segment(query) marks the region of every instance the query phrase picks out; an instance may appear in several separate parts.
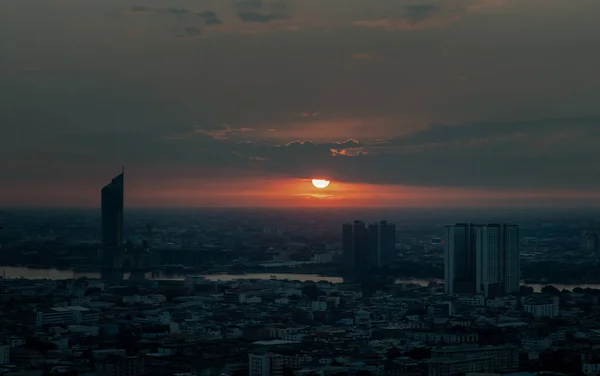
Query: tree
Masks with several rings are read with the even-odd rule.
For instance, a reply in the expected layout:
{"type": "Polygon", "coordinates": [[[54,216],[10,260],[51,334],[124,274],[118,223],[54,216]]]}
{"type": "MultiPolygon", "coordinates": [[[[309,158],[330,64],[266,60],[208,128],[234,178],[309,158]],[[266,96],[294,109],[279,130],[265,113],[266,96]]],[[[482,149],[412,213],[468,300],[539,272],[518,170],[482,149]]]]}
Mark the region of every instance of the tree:
{"type": "Polygon", "coordinates": [[[420,361],[421,360],[426,359],[431,357],[431,349],[424,347],[417,347],[419,348],[414,348],[407,352],[406,355],[412,359],[420,361]]]}
{"type": "Polygon", "coordinates": [[[93,295],[102,294],[102,289],[101,289],[97,287],[91,287],[93,288],[89,288],[86,290],[84,295],[87,296],[93,295]]]}
{"type": "Polygon", "coordinates": [[[26,347],[44,353],[57,349],[57,345],[51,342],[44,340],[31,336],[26,339],[26,347]]]}
{"type": "Polygon", "coordinates": [[[545,285],[541,290],[542,293],[552,295],[558,295],[560,294],[560,290],[552,285],[545,285]]]}
{"type": "Polygon", "coordinates": [[[302,292],[302,294],[312,300],[316,300],[318,297],[319,290],[316,284],[315,283],[311,283],[311,284],[306,285],[301,288],[302,292]]]}
{"type": "Polygon", "coordinates": [[[294,374],[294,370],[292,368],[285,366],[284,365],[282,375],[285,376],[293,376],[294,374]]]}

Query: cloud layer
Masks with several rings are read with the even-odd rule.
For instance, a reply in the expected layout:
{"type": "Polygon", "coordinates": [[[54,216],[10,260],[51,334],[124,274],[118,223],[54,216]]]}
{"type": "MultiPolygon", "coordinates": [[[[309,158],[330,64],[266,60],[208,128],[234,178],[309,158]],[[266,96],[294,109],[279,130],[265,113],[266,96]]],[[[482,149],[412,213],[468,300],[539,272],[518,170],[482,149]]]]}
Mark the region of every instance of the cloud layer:
{"type": "Polygon", "coordinates": [[[600,12],[600,2],[576,4],[562,0],[546,0],[543,8],[518,0],[325,0],[98,0],[0,2],[0,176],[9,183],[0,185],[0,205],[33,197],[18,194],[28,187],[49,187],[38,193],[50,203],[54,188],[67,181],[63,188],[97,200],[97,188],[124,163],[137,182],[160,180],[163,185],[225,181],[231,187],[258,186],[257,180],[286,181],[322,176],[355,186],[377,186],[452,189],[566,191],[575,197],[583,190],[600,189],[598,146],[600,86],[600,51],[596,47],[600,26],[594,16],[600,12]]]}
{"type": "MultiPolygon", "coordinates": [[[[216,132],[202,132],[203,136],[209,135],[215,143],[211,152],[222,157],[230,152],[240,158],[238,167],[242,169],[252,160],[263,162],[257,168],[267,173],[302,178],[322,176],[341,181],[360,183],[447,187],[565,189],[569,188],[586,189],[600,189],[600,156],[594,152],[600,140],[600,118],[575,118],[571,119],[544,119],[529,121],[467,124],[457,125],[435,125],[403,137],[364,143],[354,139],[341,142],[317,143],[306,140],[289,142],[283,146],[247,140],[251,135],[249,130],[234,130],[228,127],[216,132]]],[[[194,138],[186,138],[185,142],[195,143],[194,138]]]]}

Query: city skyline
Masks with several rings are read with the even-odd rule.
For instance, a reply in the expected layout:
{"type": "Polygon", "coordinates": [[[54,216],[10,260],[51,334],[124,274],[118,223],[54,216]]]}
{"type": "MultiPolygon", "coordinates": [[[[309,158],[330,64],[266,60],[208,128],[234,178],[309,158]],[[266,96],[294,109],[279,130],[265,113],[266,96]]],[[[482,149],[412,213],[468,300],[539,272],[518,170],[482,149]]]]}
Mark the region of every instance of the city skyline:
{"type": "Polygon", "coordinates": [[[154,0],[52,1],[0,2],[0,91],[0,124],[4,125],[0,145],[0,207],[99,207],[97,189],[122,163],[128,166],[127,202],[129,207],[505,207],[600,207],[600,160],[595,146],[600,142],[600,77],[596,74],[600,53],[595,47],[600,28],[594,16],[600,12],[600,2],[553,0],[421,0],[329,0],[154,0]],[[310,183],[314,179],[331,180],[329,186],[321,190],[310,183]]]}

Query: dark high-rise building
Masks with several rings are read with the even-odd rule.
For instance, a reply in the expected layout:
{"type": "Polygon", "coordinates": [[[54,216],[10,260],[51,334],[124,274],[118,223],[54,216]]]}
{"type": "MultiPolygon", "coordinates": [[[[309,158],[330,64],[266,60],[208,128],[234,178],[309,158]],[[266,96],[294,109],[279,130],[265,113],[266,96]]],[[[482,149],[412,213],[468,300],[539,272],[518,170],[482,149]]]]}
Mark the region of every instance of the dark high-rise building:
{"type": "Polygon", "coordinates": [[[474,232],[475,226],[472,224],[462,223],[451,226],[447,226],[445,260],[445,288],[447,293],[475,293],[475,279],[476,269],[475,255],[474,232]]]}
{"type": "Polygon", "coordinates": [[[343,224],[343,256],[345,263],[346,270],[354,274],[359,274],[366,271],[368,267],[368,238],[367,229],[364,222],[360,221],[354,221],[354,223],[343,224]]]}
{"type": "Polygon", "coordinates": [[[354,260],[353,229],[353,223],[347,223],[342,225],[342,255],[344,270],[349,271],[353,269],[354,260]]]}
{"type": "Polygon", "coordinates": [[[445,280],[447,293],[468,293],[479,294],[489,297],[518,292],[520,287],[520,266],[519,233],[517,225],[498,224],[476,225],[471,224],[458,224],[447,227],[447,247],[445,255],[445,280]]]}
{"type": "Polygon", "coordinates": [[[121,256],[123,241],[123,223],[124,201],[124,170],[121,174],[113,178],[111,182],[102,188],[101,193],[102,235],[102,255],[101,259],[102,269],[102,277],[106,282],[113,283],[121,279],[121,256]]]}
{"type": "Polygon", "coordinates": [[[379,221],[381,222],[371,224],[368,229],[369,247],[369,269],[374,270],[380,269],[392,262],[395,255],[395,225],[387,222],[388,221],[379,221]]]}
{"type": "Polygon", "coordinates": [[[354,223],[347,223],[342,226],[343,259],[345,268],[347,271],[357,275],[382,268],[392,260],[395,254],[395,225],[391,224],[386,221],[372,224],[367,227],[363,221],[354,221],[354,223]]]}

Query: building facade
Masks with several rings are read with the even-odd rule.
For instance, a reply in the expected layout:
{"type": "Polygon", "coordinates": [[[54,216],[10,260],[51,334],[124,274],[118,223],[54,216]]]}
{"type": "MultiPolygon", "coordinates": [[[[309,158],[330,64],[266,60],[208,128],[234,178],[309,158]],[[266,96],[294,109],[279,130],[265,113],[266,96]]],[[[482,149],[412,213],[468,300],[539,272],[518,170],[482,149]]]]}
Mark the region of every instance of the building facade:
{"type": "Polygon", "coordinates": [[[396,229],[395,225],[386,221],[377,222],[366,226],[363,221],[355,221],[352,223],[347,223],[342,226],[342,246],[345,269],[349,272],[356,275],[361,275],[370,271],[375,271],[384,267],[394,260],[395,252],[395,237],[396,229]]]}
{"type": "Polygon", "coordinates": [[[520,267],[519,230],[517,225],[497,224],[476,225],[472,224],[457,224],[452,226],[447,226],[445,261],[445,283],[446,293],[452,294],[457,293],[480,294],[487,298],[518,292],[520,287],[520,267]]]}
{"type": "Polygon", "coordinates": [[[386,221],[381,221],[368,226],[368,235],[369,269],[374,270],[381,269],[393,261],[395,254],[395,234],[396,230],[395,225],[386,221]]]}

